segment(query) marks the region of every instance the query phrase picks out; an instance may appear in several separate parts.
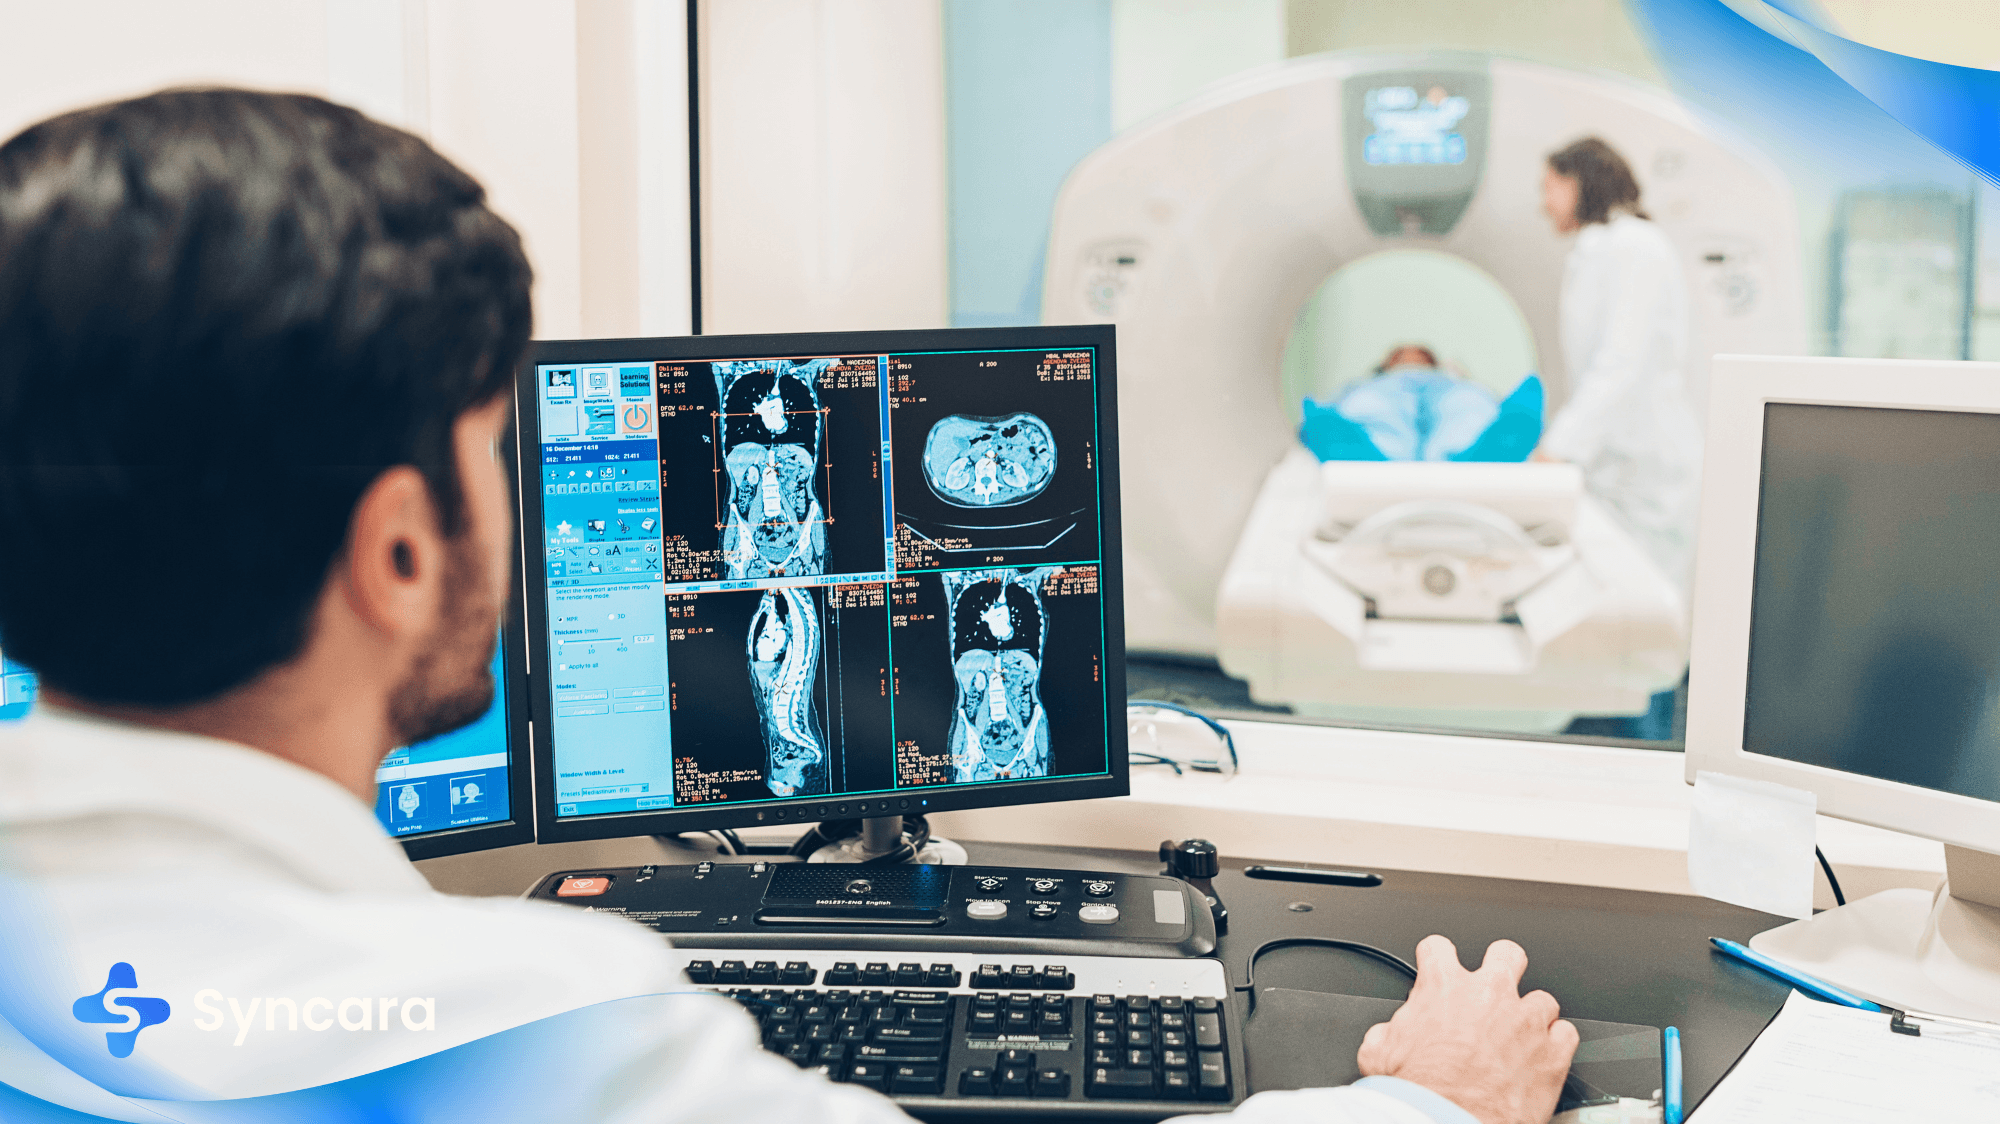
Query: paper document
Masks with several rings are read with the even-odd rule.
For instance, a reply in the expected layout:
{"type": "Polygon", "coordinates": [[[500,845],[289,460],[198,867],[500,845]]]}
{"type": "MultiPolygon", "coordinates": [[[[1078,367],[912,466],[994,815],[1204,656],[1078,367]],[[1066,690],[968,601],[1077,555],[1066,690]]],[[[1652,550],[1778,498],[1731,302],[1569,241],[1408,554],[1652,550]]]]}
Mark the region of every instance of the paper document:
{"type": "Polygon", "coordinates": [[[1921,1037],[1891,1031],[1891,1016],[1817,1001],[1794,990],[1776,1018],[1690,1118],[1691,1124],[1784,1123],[1841,1124],[1894,1120],[1961,1121],[2000,1121],[2000,1036],[1923,1024],[1921,1037]]]}

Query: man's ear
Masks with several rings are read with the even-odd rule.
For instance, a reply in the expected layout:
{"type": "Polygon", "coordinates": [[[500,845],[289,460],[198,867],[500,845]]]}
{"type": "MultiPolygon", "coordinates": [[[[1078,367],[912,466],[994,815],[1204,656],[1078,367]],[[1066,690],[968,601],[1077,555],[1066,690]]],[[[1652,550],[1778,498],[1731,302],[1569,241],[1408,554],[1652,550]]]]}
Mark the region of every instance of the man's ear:
{"type": "Polygon", "coordinates": [[[361,622],[390,640],[429,628],[441,603],[446,552],[437,511],[422,474],[408,465],[383,471],[366,489],[353,511],[347,548],[337,565],[347,603],[361,622]]]}

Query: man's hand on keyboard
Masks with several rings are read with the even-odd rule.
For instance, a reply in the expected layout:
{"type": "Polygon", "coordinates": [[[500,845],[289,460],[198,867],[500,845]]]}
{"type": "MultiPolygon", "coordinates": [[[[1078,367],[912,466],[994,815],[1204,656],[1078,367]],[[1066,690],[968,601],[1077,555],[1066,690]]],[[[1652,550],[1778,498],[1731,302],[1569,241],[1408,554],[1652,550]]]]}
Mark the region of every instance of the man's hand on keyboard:
{"type": "Polygon", "coordinates": [[[1419,974],[1406,1003],[1389,1022],[1369,1029],[1357,1059],[1363,1074],[1398,1077],[1423,1086],[1461,1106],[1485,1124],[1544,1124],[1551,1116],[1579,1039],[1575,1027],[1559,1018],[1559,1003],[1545,990],[1519,995],[1519,984],[1528,962],[1523,948],[1505,939],[1489,945],[1479,971],[1469,972],[1460,963],[1456,947],[1444,936],[1432,935],[1415,949],[1419,974]]]}

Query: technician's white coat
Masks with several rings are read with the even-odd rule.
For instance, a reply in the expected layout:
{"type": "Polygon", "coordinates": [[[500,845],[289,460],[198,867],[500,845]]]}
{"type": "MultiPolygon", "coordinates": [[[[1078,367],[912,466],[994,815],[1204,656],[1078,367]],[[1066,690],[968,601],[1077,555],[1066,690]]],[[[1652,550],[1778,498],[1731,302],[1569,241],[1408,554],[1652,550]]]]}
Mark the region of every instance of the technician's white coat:
{"type": "Polygon", "coordinates": [[[1686,285],[1672,245],[1655,224],[1625,213],[1608,222],[1585,225],[1567,258],[1561,290],[1561,338],[1571,385],[1570,399],[1553,420],[1542,444],[1547,453],[1583,467],[1588,489],[1606,505],[1685,594],[1689,581],[1700,474],[1701,433],[1686,391],[1685,370],[1689,322],[1686,285]]]}
{"type": "MultiPolygon", "coordinates": [[[[691,990],[678,955],[650,931],[625,921],[541,902],[448,897],[433,891],[360,801],[322,776],[242,745],[43,710],[0,734],[0,1013],[0,1083],[77,1110],[129,1121],[159,1121],[161,1113],[103,1091],[38,1050],[73,1051],[103,1083],[137,1082],[153,1097],[201,1101],[279,1093],[343,1080],[591,1004],[691,990]],[[70,1004],[102,989],[110,964],[132,964],[140,994],[168,999],[172,1016],[141,1031],[131,1058],[108,1059],[102,1025],[75,1021],[70,1004]],[[243,1010],[267,997],[373,1000],[370,1021],[388,1002],[386,1027],[346,1030],[321,1008],[317,1032],[243,1010]],[[434,1029],[411,1029],[393,1004],[428,997],[434,1029]]],[[[754,1025],[733,1002],[695,993],[615,1006],[611,1030],[526,1072],[472,1075],[454,1109],[479,1124],[524,1118],[507,1110],[509,1089],[560,1092],[567,1122],[907,1121],[890,1101],[856,1087],[831,1084],[759,1049],[754,1025]]],[[[1310,1120],[1332,1124],[1471,1124],[1472,1117],[1416,1085],[1375,1077],[1369,1087],[1259,1095],[1235,1115],[1252,1124],[1310,1120]]]]}

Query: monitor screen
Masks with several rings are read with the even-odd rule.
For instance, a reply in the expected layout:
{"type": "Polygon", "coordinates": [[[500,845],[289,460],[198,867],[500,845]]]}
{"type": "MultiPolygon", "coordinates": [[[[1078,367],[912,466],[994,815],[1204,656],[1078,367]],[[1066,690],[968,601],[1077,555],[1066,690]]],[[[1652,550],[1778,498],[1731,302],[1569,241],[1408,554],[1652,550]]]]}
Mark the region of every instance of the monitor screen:
{"type": "Polygon", "coordinates": [[[1773,403],[1766,406],[1743,747],[1745,751],[1985,800],[2000,801],[2000,416],[1982,413],[1773,403]]]}
{"type": "Polygon", "coordinates": [[[1468,97],[1448,92],[1444,86],[1433,84],[1422,90],[1410,85],[1392,85],[1368,89],[1364,96],[1364,113],[1372,129],[1363,139],[1363,159],[1369,165],[1458,165],[1468,157],[1465,137],[1458,127],[1471,109],[1468,97]]]}
{"type": "Polygon", "coordinates": [[[546,768],[543,840],[638,833],[633,817],[670,816],[676,829],[895,814],[1123,792],[1122,624],[1117,615],[1115,490],[1110,430],[1110,329],[1094,328],[543,343],[525,381],[523,408],[540,427],[540,581],[530,591],[530,631],[540,622],[548,692],[537,691],[537,769],[546,768]]]}

